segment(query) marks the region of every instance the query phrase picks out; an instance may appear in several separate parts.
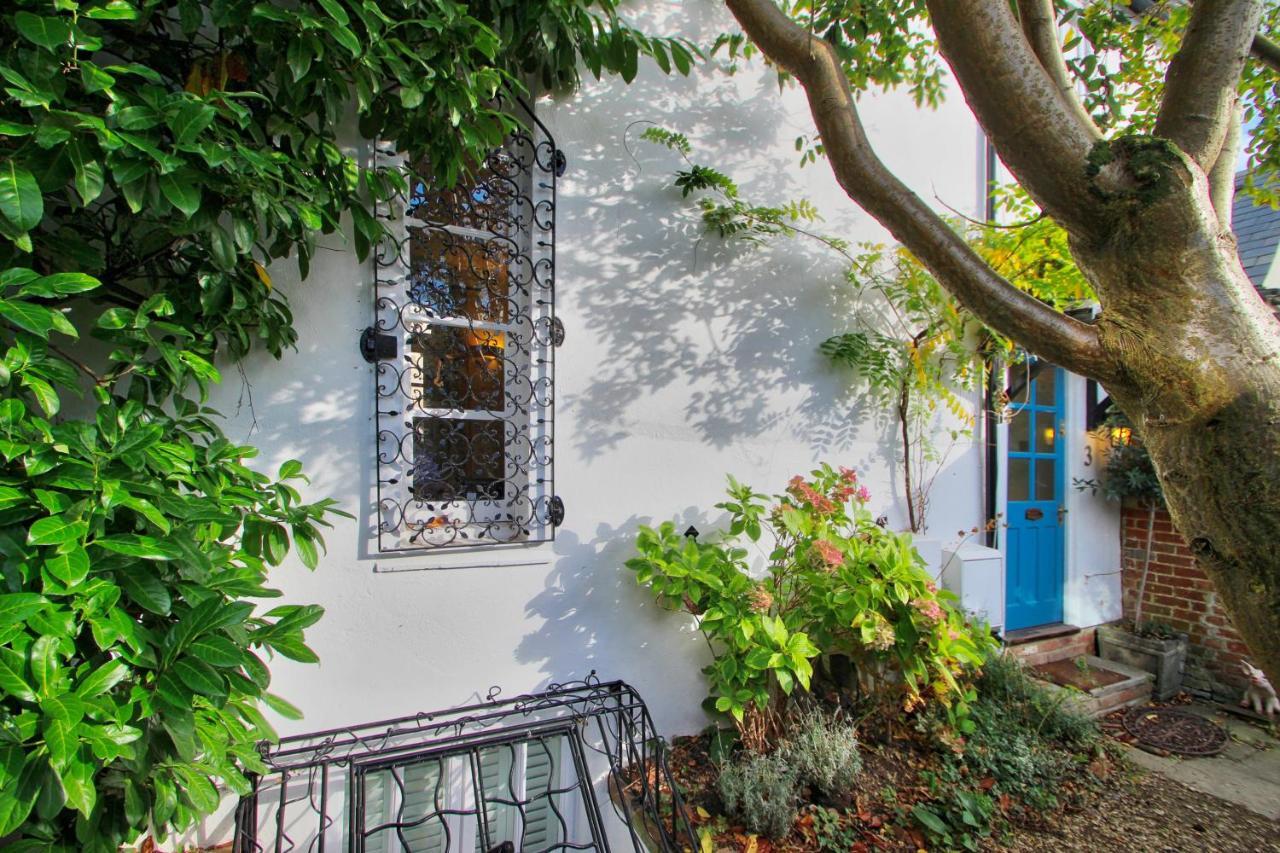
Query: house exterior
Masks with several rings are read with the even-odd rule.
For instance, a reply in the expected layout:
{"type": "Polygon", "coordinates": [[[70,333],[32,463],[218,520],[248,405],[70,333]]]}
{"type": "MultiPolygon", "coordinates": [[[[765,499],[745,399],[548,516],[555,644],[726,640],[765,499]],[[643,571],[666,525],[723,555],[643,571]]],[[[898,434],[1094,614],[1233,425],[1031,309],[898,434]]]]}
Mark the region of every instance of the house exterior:
{"type": "MultiPolygon", "coordinates": [[[[311,478],[309,495],[334,497],[355,519],[338,519],[316,572],[290,561],[275,573],[288,601],[321,604],[327,615],[307,633],[319,665],[274,661],[272,689],[304,710],[305,720],[279,725],[290,734],[451,707],[583,678],[624,679],[644,697],[659,734],[689,733],[703,728],[705,646],[684,615],[659,610],[624,567],[638,526],[675,518],[682,528],[715,529],[726,473],[769,493],[823,461],[856,468],[891,526],[906,526],[893,422],[862,399],[856,378],[818,353],[818,343],[845,330],[856,296],[843,281],[840,263],[796,243],[753,250],[705,239],[669,180],[679,162],[669,150],[638,146],[635,123],[652,122],[690,135],[704,156],[763,199],[808,198],[824,213],[826,230],[854,241],[887,241],[887,234],[841,192],[823,163],[799,170],[793,141],[812,127],[802,92],[778,90],[773,72],[756,63],[731,76],[706,65],[679,79],[643,67],[636,82],[592,81],[570,96],[537,98],[532,135],[505,161],[491,163],[487,183],[442,196],[416,171],[402,209],[384,211],[398,239],[364,263],[339,234],[329,238],[305,283],[286,264],[270,271],[276,286],[291,296],[299,350],[279,361],[253,359],[239,382],[233,369],[212,404],[232,417],[226,433],[259,446],[264,470],[298,458],[311,478]]],[[[1117,508],[1070,483],[1093,476],[1103,448],[1087,427],[1093,386],[1052,366],[1010,378],[1017,418],[985,425],[982,394],[970,395],[978,429],[954,449],[934,488],[929,530],[920,539],[920,552],[940,574],[949,561],[996,560],[984,616],[1006,630],[1060,622],[1086,627],[1121,617],[1120,520],[1117,508]],[[995,500],[994,553],[966,532],[987,525],[995,500]]],[[[904,92],[865,97],[865,122],[883,158],[921,196],[978,218],[986,210],[987,155],[980,129],[958,96],[935,111],[918,111],[904,92]]],[[[722,6],[645,2],[631,13],[641,27],[707,44],[734,25],[722,6]]],[[[388,145],[361,142],[353,130],[347,142],[355,157],[413,171],[388,145]]],[[[210,838],[227,826],[215,819],[202,832],[210,838]]]]}

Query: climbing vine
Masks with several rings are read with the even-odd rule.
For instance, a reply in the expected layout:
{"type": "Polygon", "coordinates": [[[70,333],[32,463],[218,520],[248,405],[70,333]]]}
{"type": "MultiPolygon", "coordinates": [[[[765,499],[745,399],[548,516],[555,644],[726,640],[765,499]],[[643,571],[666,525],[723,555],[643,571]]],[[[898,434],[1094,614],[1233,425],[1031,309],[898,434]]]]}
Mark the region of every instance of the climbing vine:
{"type": "Polygon", "coordinates": [[[287,297],[274,286],[271,271],[290,258],[304,279],[317,261],[317,238],[348,239],[363,259],[383,234],[372,205],[402,188],[394,175],[369,170],[350,146],[351,115],[365,139],[395,140],[448,183],[504,138],[517,122],[495,95],[523,92],[526,80],[549,89],[574,86],[581,67],[634,78],[641,56],[684,74],[696,57],[681,41],[648,38],[619,20],[611,0],[408,0],[392,4],[373,0],[14,0],[0,14],[0,659],[0,838],[19,840],[17,849],[112,851],[148,832],[185,827],[219,805],[216,782],[235,794],[249,790],[245,774],[261,769],[254,744],[271,733],[262,706],[289,717],[300,712],[269,691],[271,659],[316,660],[302,633],[322,615],[312,604],[259,605],[277,595],[266,577],[293,550],[309,568],[320,562],[323,529],[338,510],[331,500],[303,501],[301,464],[288,460],[270,477],[253,465],[254,449],[226,438],[205,400],[226,366],[258,347],[279,358],[297,341],[287,297]]]}

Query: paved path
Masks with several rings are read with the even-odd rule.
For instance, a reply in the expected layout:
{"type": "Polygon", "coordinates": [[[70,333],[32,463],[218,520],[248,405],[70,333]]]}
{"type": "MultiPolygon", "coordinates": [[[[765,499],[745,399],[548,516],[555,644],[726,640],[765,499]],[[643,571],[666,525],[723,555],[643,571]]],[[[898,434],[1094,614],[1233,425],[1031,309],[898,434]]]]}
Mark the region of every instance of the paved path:
{"type": "Polygon", "coordinates": [[[1263,727],[1207,705],[1193,704],[1185,709],[1202,714],[1226,728],[1232,738],[1223,753],[1210,757],[1162,757],[1131,747],[1126,750],[1135,764],[1166,776],[1194,789],[1240,805],[1269,819],[1280,820],[1280,742],[1263,727]]]}

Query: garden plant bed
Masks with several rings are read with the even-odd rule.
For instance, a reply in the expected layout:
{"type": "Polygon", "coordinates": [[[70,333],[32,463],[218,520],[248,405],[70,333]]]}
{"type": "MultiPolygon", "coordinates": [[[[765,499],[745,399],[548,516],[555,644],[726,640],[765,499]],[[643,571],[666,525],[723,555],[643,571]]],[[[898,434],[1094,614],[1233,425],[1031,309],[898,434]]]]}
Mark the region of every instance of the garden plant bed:
{"type": "MultiPolygon", "coordinates": [[[[740,851],[753,849],[760,853],[808,853],[812,851],[911,851],[937,849],[911,816],[913,808],[934,801],[927,777],[942,772],[941,755],[913,731],[905,730],[876,744],[863,747],[863,768],[858,786],[842,801],[822,801],[806,788],[802,798],[820,800],[803,805],[787,838],[773,840],[752,835],[722,815],[723,807],[716,787],[717,761],[712,758],[710,734],[674,738],[670,760],[673,776],[680,787],[697,832],[709,833],[713,851],[740,851]]],[[[1077,774],[1056,791],[1061,804],[1055,813],[1038,812],[1002,794],[996,802],[1004,834],[1053,833],[1065,815],[1089,806],[1101,788],[1100,778],[1113,775],[1112,758],[1101,756],[1080,765],[1077,774]]],[[[984,787],[995,780],[979,780],[978,787],[984,787]]]]}

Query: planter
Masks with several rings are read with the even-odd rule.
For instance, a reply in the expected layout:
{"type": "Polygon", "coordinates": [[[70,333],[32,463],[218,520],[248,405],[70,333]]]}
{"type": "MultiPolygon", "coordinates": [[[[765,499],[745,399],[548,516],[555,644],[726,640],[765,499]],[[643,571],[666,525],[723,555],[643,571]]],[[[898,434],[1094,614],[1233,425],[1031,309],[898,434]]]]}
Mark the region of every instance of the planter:
{"type": "Polygon", "coordinates": [[[1151,638],[1139,636],[1124,628],[1116,625],[1098,626],[1097,637],[1100,657],[1141,669],[1154,675],[1155,681],[1152,698],[1158,701],[1165,701],[1176,695],[1181,689],[1188,644],[1186,634],[1172,639],[1151,638]]]}

